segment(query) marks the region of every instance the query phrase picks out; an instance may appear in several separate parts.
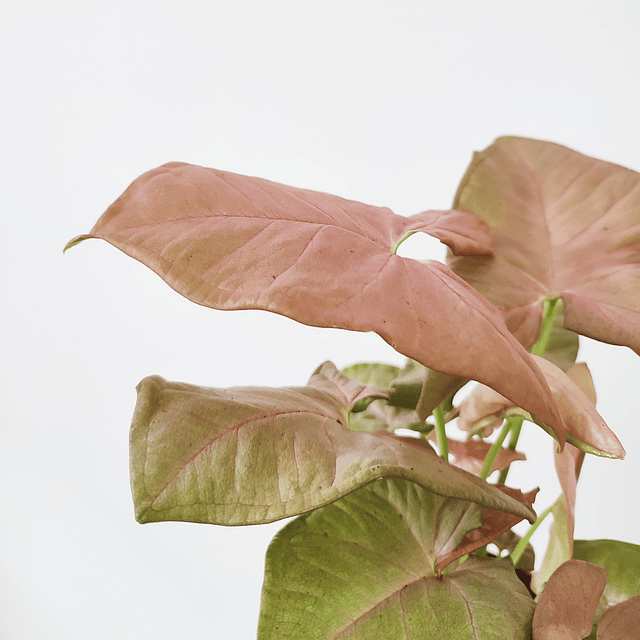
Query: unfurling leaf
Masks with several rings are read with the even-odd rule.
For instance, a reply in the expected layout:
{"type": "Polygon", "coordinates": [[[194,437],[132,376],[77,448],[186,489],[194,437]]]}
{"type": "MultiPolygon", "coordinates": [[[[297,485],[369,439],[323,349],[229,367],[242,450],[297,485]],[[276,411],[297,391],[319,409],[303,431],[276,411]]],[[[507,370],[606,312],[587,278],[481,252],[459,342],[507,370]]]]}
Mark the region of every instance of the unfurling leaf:
{"type": "Polygon", "coordinates": [[[454,203],[455,208],[474,212],[489,224],[497,249],[494,258],[462,257],[450,260],[452,268],[496,305],[507,309],[507,323],[524,344],[536,339],[540,329],[542,299],[560,297],[564,303],[564,328],[609,343],[629,346],[640,355],[640,174],[620,166],[592,158],[553,143],[514,137],[502,137],[482,152],[476,154],[459,187],[454,203]]]}
{"type": "Polygon", "coordinates": [[[553,574],[539,597],[533,620],[533,631],[532,640],[581,640],[590,633],[598,602],[606,583],[606,574],[601,567],[578,560],[569,560],[560,566],[553,574]]]}
{"type": "Polygon", "coordinates": [[[378,398],[384,391],[347,378],[327,362],[316,371],[306,387],[274,388],[250,387],[221,390],[169,382],[157,376],[141,381],[131,431],[131,474],[136,516],[140,522],[179,520],[231,525],[258,524],[292,516],[326,505],[379,477],[405,478],[440,495],[467,500],[489,507],[508,511],[533,521],[535,512],[485,482],[443,461],[414,438],[401,438],[384,431],[370,433],[347,428],[349,408],[369,393],[378,398]]]}
{"type": "Polygon", "coordinates": [[[403,480],[387,479],[373,482],[333,504],[296,519],[277,534],[267,552],[258,640],[345,640],[439,638],[450,640],[494,640],[498,637],[519,640],[529,639],[534,603],[508,561],[472,557],[441,578],[436,577],[435,565],[440,555],[457,546],[469,529],[479,524],[480,508],[462,501],[442,498],[403,480]]]}
{"type": "Polygon", "coordinates": [[[102,238],[152,269],[177,291],[194,302],[217,309],[262,309],[281,314],[308,325],[375,332],[398,351],[432,369],[484,382],[552,427],[561,428],[561,420],[541,373],[505,325],[501,313],[449,269],[437,262],[423,263],[394,254],[398,242],[412,232],[434,233],[456,253],[490,254],[485,225],[472,214],[457,212],[426,212],[407,218],[395,215],[391,211],[325,194],[281,185],[269,181],[181,163],[170,163],[142,175],[109,207],[90,232],[69,242],[70,247],[87,238],[102,238]]]}

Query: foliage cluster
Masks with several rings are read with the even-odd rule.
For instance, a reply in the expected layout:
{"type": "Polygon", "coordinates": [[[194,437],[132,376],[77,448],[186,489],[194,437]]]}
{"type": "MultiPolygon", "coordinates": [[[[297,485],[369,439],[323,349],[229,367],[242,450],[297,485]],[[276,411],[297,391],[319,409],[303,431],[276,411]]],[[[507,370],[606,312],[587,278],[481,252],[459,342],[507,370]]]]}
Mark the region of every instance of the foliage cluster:
{"type": "Polygon", "coordinates": [[[595,638],[609,640],[640,637],[640,546],[609,540],[573,541],[577,481],[585,453],[623,459],[625,450],[595,408],[595,392],[587,364],[576,363],[580,335],[640,351],[640,174],[548,142],[505,136],[475,155],[457,191],[452,209],[401,217],[386,209],[258,179],[181,163],[170,163],[142,175],[109,207],[90,232],[71,241],[68,248],[87,238],[101,238],[149,267],[186,298],[214,309],[264,309],[309,325],[375,332],[408,359],[404,369],[380,363],[359,363],[340,371],[329,361],[318,367],[305,387],[209,389],[152,376],[140,382],[130,437],[131,480],[137,520],[141,523],[172,520],[228,525],[258,524],[298,516],[275,536],[267,554],[258,636],[261,640],[396,639],[595,638]],[[524,420],[541,426],[557,443],[555,462],[563,494],[538,517],[533,509],[535,495],[506,486],[510,465],[526,457],[516,448],[524,420]],[[399,244],[416,232],[431,234],[449,247],[448,266],[397,256],[399,244]],[[549,548],[539,571],[534,570],[530,533],[551,513],[554,518],[549,548]],[[460,402],[455,394],[471,380],[480,383],[460,402]],[[521,538],[511,528],[525,518],[533,525],[521,538]]]}

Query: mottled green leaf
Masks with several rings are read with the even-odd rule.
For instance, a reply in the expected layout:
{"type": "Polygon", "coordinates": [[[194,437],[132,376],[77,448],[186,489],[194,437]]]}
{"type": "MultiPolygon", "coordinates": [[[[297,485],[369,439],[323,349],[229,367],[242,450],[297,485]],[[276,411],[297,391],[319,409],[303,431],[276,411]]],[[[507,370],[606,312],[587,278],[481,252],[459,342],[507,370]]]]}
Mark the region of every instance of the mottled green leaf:
{"type": "Polygon", "coordinates": [[[309,511],[334,501],[379,477],[403,477],[438,494],[469,500],[491,508],[502,509],[531,520],[536,517],[533,511],[481,480],[447,463],[413,438],[401,438],[384,431],[369,433],[348,429],[348,414],[353,403],[369,394],[379,397],[389,391],[354,381],[337,371],[331,363],[325,363],[313,374],[307,387],[214,389],[167,381],[157,375],[141,381],[131,429],[131,473],[136,516],[140,522],[178,520],[233,525],[265,523],[309,511]]]}
{"type": "Polygon", "coordinates": [[[439,555],[456,546],[469,529],[479,522],[480,509],[460,501],[441,498],[405,481],[388,479],[373,482],[329,506],[296,519],[277,534],[268,550],[258,640],[388,640],[442,640],[526,640],[529,636],[534,604],[523,585],[517,578],[509,561],[471,558],[442,578],[435,577],[435,565],[439,555]],[[465,517],[470,508],[476,517],[465,517]]]}

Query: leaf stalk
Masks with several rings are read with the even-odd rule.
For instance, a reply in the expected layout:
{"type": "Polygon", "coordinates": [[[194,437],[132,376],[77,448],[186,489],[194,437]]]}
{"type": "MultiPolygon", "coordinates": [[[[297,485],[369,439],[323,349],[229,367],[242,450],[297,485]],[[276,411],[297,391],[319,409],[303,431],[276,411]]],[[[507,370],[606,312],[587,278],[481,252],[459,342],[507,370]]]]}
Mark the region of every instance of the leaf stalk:
{"type": "Polygon", "coordinates": [[[437,443],[441,458],[448,462],[449,458],[448,443],[445,426],[444,413],[442,405],[439,405],[433,409],[433,415],[435,419],[435,427],[437,443]]]}

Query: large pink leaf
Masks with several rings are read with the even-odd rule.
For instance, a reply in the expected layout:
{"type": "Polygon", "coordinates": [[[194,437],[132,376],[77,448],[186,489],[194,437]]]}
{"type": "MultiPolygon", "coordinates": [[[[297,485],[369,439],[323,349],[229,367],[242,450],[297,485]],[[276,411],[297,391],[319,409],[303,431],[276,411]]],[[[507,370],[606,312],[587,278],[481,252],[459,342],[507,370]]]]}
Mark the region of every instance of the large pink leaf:
{"type": "Polygon", "coordinates": [[[272,388],[257,387],[214,389],[167,381],[157,375],[141,381],[131,429],[131,474],[136,516],[140,522],[179,520],[230,525],[257,524],[288,517],[324,506],[378,478],[391,477],[407,479],[438,495],[469,501],[494,509],[502,509],[533,521],[535,512],[480,479],[448,464],[433,453],[428,445],[413,438],[400,438],[384,430],[372,433],[347,429],[348,414],[352,404],[368,394],[380,398],[381,390],[347,378],[327,362],[316,371],[306,387],[272,388]]]}
{"type": "Polygon", "coordinates": [[[475,212],[489,224],[497,245],[495,258],[456,258],[450,262],[454,270],[497,305],[509,309],[508,322],[525,345],[536,339],[540,328],[541,299],[560,297],[564,300],[565,328],[601,341],[628,346],[640,354],[640,174],[620,166],[588,157],[557,144],[506,136],[475,156],[459,188],[454,204],[456,208],[475,212]]]}
{"type": "Polygon", "coordinates": [[[102,238],[150,267],[178,292],[197,303],[218,309],[263,309],[282,314],[305,324],[362,331],[375,331],[398,351],[435,370],[481,381],[502,393],[552,427],[562,424],[542,374],[506,328],[500,313],[446,267],[436,262],[422,263],[393,253],[401,239],[414,232],[434,233],[455,252],[489,255],[493,250],[484,226],[471,214],[459,212],[426,212],[407,218],[395,215],[390,210],[244,176],[180,163],[169,163],[140,176],[102,216],[90,233],[73,239],[68,247],[88,238],[102,238]]]}

